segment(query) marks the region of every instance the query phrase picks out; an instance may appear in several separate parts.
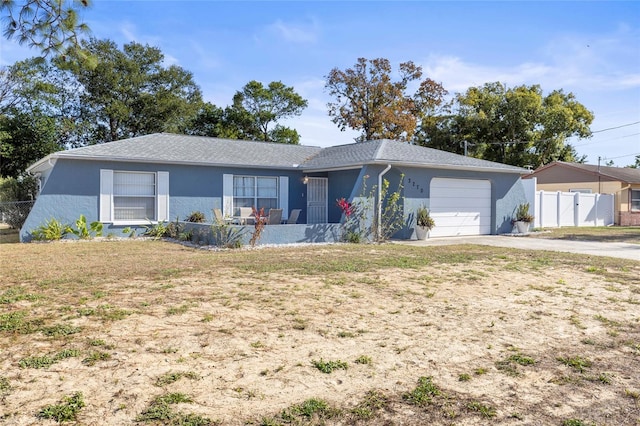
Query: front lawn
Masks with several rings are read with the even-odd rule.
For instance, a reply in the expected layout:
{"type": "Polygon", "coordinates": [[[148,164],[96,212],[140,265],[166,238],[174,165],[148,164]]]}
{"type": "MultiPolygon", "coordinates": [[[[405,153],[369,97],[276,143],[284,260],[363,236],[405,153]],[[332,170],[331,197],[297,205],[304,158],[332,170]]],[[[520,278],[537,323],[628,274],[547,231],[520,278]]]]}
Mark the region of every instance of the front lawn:
{"type": "Polygon", "coordinates": [[[561,239],[583,241],[618,242],[623,242],[627,243],[640,244],[640,227],[626,227],[613,226],[609,227],[574,227],[552,228],[546,228],[539,232],[531,233],[531,236],[539,238],[561,239]]]}
{"type": "Polygon", "coordinates": [[[120,241],[0,245],[2,280],[0,284],[0,417],[6,425],[43,424],[66,420],[84,424],[281,425],[494,424],[636,424],[640,419],[640,261],[468,245],[423,247],[400,245],[320,245],[213,252],[157,241],[120,241]]]}

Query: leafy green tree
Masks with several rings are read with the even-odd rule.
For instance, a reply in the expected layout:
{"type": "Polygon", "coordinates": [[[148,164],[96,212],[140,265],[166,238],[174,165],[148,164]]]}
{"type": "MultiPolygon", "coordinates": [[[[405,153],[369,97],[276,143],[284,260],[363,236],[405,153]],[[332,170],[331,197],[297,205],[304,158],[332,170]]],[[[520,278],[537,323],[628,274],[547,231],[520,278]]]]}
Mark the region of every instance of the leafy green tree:
{"type": "Polygon", "coordinates": [[[417,133],[415,142],[427,146],[462,154],[466,150],[466,154],[479,158],[520,166],[528,166],[537,167],[556,160],[565,161],[584,161],[578,155],[573,146],[567,143],[568,138],[574,136],[585,138],[591,135],[589,127],[594,118],[592,113],[576,100],[572,93],[567,94],[560,90],[555,90],[545,97],[539,85],[521,86],[508,89],[501,83],[496,82],[470,88],[463,94],[457,94],[451,111],[438,117],[431,117],[422,121],[420,129],[417,133]]]}
{"type": "Polygon", "coordinates": [[[211,103],[207,102],[202,105],[197,114],[186,126],[182,131],[184,134],[232,139],[251,139],[253,134],[252,129],[255,129],[253,119],[247,111],[242,109],[236,109],[232,107],[221,108],[211,103]]]}
{"type": "Polygon", "coordinates": [[[31,164],[44,156],[62,149],[58,142],[55,120],[47,116],[22,113],[18,113],[11,116],[0,117],[0,155],[0,177],[17,177],[31,164]]]}
{"type": "Polygon", "coordinates": [[[248,83],[234,95],[232,109],[228,114],[229,121],[238,124],[246,139],[291,143],[298,143],[300,137],[295,130],[279,125],[272,129],[271,125],[277,124],[279,120],[301,115],[303,109],[307,107],[308,102],[295,92],[293,88],[285,85],[279,81],[272,82],[266,87],[261,83],[255,80],[248,83]]]}
{"type": "Polygon", "coordinates": [[[192,119],[182,130],[183,133],[191,135],[214,137],[228,137],[224,125],[224,110],[211,103],[207,102],[202,104],[196,115],[192,119]]]}
{"type": "Polygon", "coordinates": [[[83,34],[88,33],[89,29],[85,23],[80,22],[79,13],[90,7],[90,0],[25,0],[21,1],[9,0],[1,0],[0,5],[0,17],[3,22],[3,34],[6,39],[16,39],[20,45],[24,44],[39,49],[46,56],[53,54],[60,54],[70,49],[80,53],[79,40],[83,34]]]}
{"type": "Polygon", "coordinates": [[[18,84],[19,83],[9,67],[0,67],[0,115],[5,114],[19,102],[19,98],[16,91],[18,84]]]}
{"type": "Polygon", "coordinates": [[[17,177],[0,178],[0,202],[21,201],[28,201],[35,200],[38,194],[38,180],[35,176],[28,174],[23,174],[17,177]]]}
{"type": "Polygon", "coordinates": [[[16,63],[7,69],[12,81],[10,100],[2,110],[5,114],[24,113],[31,114],[35,116],[47,116],[54,120],[60,146],[73,147],[86,145],[86,122],[83,121],[80,100],[80,93],[84,90],[73,74],[59,66],[60,58],[54,58],[50,60],[41,58],[32,58],[16,63]]]}
{"type": "Polygon", "coordinates": [[[92,124],[90,143],[100,143],[158,132],[177,132],[185,128],[197,113],[202,104],[201,91],[194,81],[191,73],[177,66],[163,67],[164,54],[157,48],[133,42],[125,45],[121,51],[113,41],[92,39],[82,45],[86,50],[99,59],[97,65],[93,68],[80,66],[75,62],[60,64],[73,72],[83,89],[80,101],[83,109],[83,118],[92,124]]]}
{"type": "Polygon", "coordinates": [[[636,155],[635,158],[635,163],[631,165],[626,166],[626,167],[633,168],[640,168],[640,155],[636,155]]]}
{"type": "Polygon", "coordinates": [[[329,72],[325,87],[331,96],[335,97],[335,102],[328,103],[328,111],[334,123],[343,131],[348,127],[363,132],[357,141],[387,138],[408,141],[412,139],[419,121],[432,113],[444,104],[444,97],[447,93],[442,85],[428,78],[421,81],[422,69],[411,61],[400,64],[399,69],[400,78],[396,81],[391,80],[392,69],[389,60],[382,58],[370,60],[359,58],[353,68],[342,70],[335,68],[329,72]],[[420,81],[418,88],[413,94],[407,93],[409,84],[415,81],[420,81]]]}

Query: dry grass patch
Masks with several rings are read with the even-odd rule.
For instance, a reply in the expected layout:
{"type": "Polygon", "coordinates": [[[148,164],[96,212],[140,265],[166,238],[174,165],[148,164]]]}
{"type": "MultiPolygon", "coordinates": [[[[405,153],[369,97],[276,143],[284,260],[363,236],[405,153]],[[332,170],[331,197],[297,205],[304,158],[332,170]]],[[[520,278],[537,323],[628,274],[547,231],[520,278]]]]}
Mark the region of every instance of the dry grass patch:
{"type": "Polygon", "coordinates": [[[250,424],[491,424],[559,424],[574,419],[597,424],[632,424],[640,420],[636,371],[640,371],[640,305],[628,302],[639,298],[640,262],[467,245],[436,247],[329,245],[212,252],[156,241],[123,241],[14,245],[0,245],[3,273],[0,303],[0,392],[4,424],[48,424],[37,416],[47,408],[70,402],[70,396],[82,394],[82,409],[72,412],[79,424],[130,424],[134,422],[237,425],[250,424]]]}

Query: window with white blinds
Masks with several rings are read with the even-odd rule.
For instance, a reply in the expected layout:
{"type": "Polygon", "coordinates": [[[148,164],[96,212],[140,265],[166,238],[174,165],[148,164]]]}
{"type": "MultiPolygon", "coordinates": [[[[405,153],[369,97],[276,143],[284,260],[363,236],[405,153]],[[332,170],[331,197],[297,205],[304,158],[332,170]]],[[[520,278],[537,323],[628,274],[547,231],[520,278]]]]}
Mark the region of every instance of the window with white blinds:
{"type": "MultiPolygon", "coordinates": [[[[258,209],[264,208],[265,214],[268,214],[269,209],[278,207],[278,177],[242,176],[237,175],[233,177],[233,206],[237,209],[240,207],[255,207],[258,209]]],[[[235,214],[239,214],[237,211],[235,214]]]]}
{"type": "Polygon", "coordinates": [[[156,220],[156,174],[143,172],[129,172],[113,171],[113,219],[116,221],[139,220],[156,220]]]}

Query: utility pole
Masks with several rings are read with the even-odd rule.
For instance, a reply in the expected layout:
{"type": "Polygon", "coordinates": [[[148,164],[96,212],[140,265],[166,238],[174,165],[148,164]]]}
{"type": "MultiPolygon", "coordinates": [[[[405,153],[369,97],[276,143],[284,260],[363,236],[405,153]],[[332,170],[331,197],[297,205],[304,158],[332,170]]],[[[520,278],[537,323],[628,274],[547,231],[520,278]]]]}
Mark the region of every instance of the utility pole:
{"type": "Polygon", "coordinates": [[[600,170],[601,156],[598,156],[598,166],[597,170],[598,176],[598,193],[601,193],[601,181],[600,170]]]}

